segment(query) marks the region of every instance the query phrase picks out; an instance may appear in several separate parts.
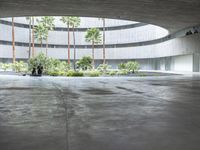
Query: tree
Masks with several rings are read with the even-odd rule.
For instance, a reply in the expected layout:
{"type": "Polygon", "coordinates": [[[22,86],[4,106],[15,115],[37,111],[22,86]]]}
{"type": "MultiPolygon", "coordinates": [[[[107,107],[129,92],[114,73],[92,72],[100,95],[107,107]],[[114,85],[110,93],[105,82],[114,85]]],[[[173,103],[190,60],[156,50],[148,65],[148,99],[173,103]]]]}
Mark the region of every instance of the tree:
{"type": "Polygon", "coordinates": [[[95,28],[90,28],[92,29],[88,29],[86,33],[85,38],[86,42],[91,42],[92,44],[92,64],[94,70],[95,68],[94,53],[94,45],[97,44],[101,43],[101,34],[99,29],[95,28]]]}
{"type": "Polygon", "coordinates": [[[74,18],[69,16],[62,16],[64,17],[60,17],[62,18],[60,19],[63,23],[67,25],[68,31],[68,64],[70,64],[70,27],[73,27],[74,22],[74,18]]]}
{"type": "Polygon", "coordinates": [[[47,39],[48,30],[47,29],[44,25],[43,23],[39,22],[37,23],[39,24],[34,27],[34,36],[40,44],[41,46],[42,49],[42,45],[43,41],[47,39]]]}
{"type": "Polygon", "coordinates": [[[15,63],[16,59],[16,55],[15,42],[15,35],[14,22],[14,17],[12,17],[12,43],[13,57],[13,65],[15,63]]]}
{"type": "Polygon", "coordinates": [[[32,18],[32,57],[36,56],[35,55],[35,45],[34,38],[35,40],[34,31],[34,22],[35,18],[34,17],[30,17],[32,18]]]}
{"type": "Polygon", "coordinates": [[[42,16],[40,23],[42,23],[44,27],[45,29],[46,27],[46,33],[47,31],[46,36],[46,40],[45,38],[46,42],[46,57],[48,54],[48,41],[49,31],[52,31],[53,30],[55,26],[54,22],[55,18],[51,16],[44,16],[43,18],[42,16]]]}
{"type": "Polygon", "coordinates": [[[76,48],[75,35],[74,28],[77,28],[80,24],[81,20],[80,17],[73,17],[73,19],[72,17],[73,21],[72,25],[73,23],[72,29],[73,27],[73,35],[74,49],[74,71],[76,68],[76,48]]]}
{"type": "Polygon", "coordinates": [[[32,18],[30,17],[26,17],[26,19],[29,23],[29,46],[28,57],[30,60],[31,54],[31,28],[32,18]]]}
{"type": "Polygon", "coordinates": [[[102,20],[103,26],[103,64],[106,64],[106,60],[105,51],[105,18],[99,18],[102,20]]]}

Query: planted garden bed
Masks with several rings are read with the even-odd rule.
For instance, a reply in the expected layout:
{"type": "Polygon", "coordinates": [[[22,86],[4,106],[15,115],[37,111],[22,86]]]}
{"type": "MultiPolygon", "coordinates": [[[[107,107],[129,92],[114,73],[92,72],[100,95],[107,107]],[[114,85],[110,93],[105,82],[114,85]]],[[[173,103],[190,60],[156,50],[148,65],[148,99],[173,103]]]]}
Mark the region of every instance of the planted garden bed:
{"type": "Polygon", "coordinates": [[[60,61],[60,60],[47,57],[42,53],[39,54],[39,55],[29,60],[27,64],[22,61],[16,62],[15,64],[9,63],[11,64],[0,64],[0,69],[2,70],[0,74],[21,75],[29,74],[30,76],[33,69],[39,67],[37,66],[42,66],[43,70],[43,75],[52,76],[56,76],[77,77],[97,77],[101,76],[106,77],[112,76],[112,77],[116,76],[120,77],[121,76],[130,76],[128,77],[135,76],[157,76],[170,75],[168,74],[148,72],[139,72],[139,64],[135,61],[130,61],[126,63],[122,63],[118,65],[118,69],[111,69],[111,66],[110,66],[106,64],[101,64],[96,68],[94,70],[94,66],[92,66],[92,59],[89,57],[84,57],[78,61],[77,62],[75,66],[76,66],[74,70],[66,61],[60,61]]]}

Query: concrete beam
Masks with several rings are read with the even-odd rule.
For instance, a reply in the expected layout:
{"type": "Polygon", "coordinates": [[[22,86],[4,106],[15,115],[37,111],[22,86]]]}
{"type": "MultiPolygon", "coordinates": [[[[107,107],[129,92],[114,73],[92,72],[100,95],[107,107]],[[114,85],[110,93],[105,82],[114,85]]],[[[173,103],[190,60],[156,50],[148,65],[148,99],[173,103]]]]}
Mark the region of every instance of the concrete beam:
{"type": "Polygon", "coordinates": [[[108,0],[104,1],[100,0],[47,0],[34,0],[30,1],[26,0],[0,0],[0,17],[23,16],[29,16],[52,15],[70,15],[81,16],[100,17],[117,18],[131,20],[153,24],[164,27],[164,28],[168,29],[171,33],[188,27],[193,26],[200,24],[200,10],[199,8],[200,4],[200,0],[162,0],[158,1],[152,0],[116,0],[108,0]]]}

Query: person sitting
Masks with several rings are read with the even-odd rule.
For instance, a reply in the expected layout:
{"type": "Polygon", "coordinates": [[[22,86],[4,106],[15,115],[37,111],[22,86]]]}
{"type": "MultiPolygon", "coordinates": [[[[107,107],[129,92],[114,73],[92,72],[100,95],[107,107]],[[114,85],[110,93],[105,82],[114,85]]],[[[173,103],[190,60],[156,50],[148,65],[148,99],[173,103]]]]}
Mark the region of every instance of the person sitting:
{"type": "Polygon", "coordinates": [[[42,76],[43,71],[43,67],[40,63],[39,66],[38,65],[37,70],[38,76],[42,76]]]}
{"type": "Polygon", "coordinates": [[[32,74],[32,76],[36,76],[36,69],[37,68],[33,67],[32,74]]]}
{"type": "Polygon", "coordinates": [[[192,31],[190,30],[185,34],[187,35],[191,35],[192,33],[192,31]]]}

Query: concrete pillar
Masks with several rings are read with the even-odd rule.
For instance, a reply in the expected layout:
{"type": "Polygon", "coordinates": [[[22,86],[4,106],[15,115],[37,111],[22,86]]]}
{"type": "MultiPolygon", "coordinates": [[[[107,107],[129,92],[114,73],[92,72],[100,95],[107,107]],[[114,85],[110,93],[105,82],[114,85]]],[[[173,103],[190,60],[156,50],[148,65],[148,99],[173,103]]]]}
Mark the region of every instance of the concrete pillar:
{"type": "Polygon", "coordinates": [[[171,57],[166,57],[165,60],[165,69],[166,71],[170,71],[171,69],[171,57]]]}
{"type": "Polygon", "coordinates": [[[199,72],[200,70],[200,54],[198,53],[194,53],[193,56],[193,72],[199,72]]]}

